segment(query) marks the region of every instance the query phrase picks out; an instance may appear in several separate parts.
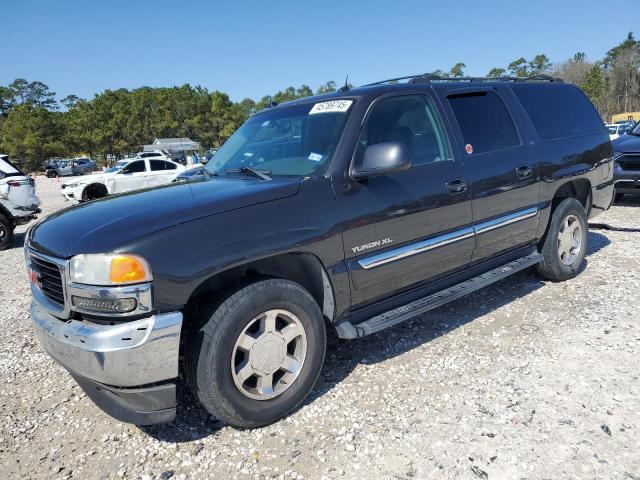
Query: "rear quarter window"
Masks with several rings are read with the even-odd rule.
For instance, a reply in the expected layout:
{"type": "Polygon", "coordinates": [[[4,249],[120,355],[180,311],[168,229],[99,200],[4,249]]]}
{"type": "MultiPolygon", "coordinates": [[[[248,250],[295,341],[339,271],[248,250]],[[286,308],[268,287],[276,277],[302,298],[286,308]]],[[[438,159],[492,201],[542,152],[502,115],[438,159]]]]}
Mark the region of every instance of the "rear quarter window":
{"type": "Polygon", "coordinates": [[[571,85],[541,84],[513,84],[512,89],[522,104],[539,136],[543,139],[547,140],[587,135],[605,132],[604,124],[595,108],[581,90],[571,85]]]}

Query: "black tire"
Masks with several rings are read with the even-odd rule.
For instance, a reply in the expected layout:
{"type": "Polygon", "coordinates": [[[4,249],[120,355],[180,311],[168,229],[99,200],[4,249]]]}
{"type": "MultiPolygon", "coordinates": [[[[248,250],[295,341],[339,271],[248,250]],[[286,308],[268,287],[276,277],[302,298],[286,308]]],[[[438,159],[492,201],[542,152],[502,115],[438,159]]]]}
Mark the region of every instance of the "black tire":
{"type": "Polygon", "coordinates": [[[90,168],[85,168],[83,172],[84,175],[87,175],[92,173],[92,169],[90,168]]]}
{"type": "Polygon", "coordinates": [[[587,216],[583,206],[579,201],[573,198],[568,198],[561,201],[553,211],[545,237],[540,245],[540,251],[544,257],[543,261],[537,264],[537,273],[543,278],[556,282],[567,280],[576,276],[581,270],[588,245],[588,229],[587,216]],[[559,234],[564,223],[569,218],[575,218],[579,222],[580,230],[577,235],[580,241],[580,245],[573,262],[569,266],[563,262],[558,252],[560,243],[559,234]]]}
{"type": "Polygon", "coordinates": [[[13,231],[14,227],[12,222],[7,218],[3,215],[0,215],[0,251],[7,249],[12,243],[13,237],[13,231]]]}
{"type": "Polygon", "coordinates": [[[326,332],[323,315],[314,299],[303,287],[292,281],[277,279],[267,279],[243,287],[220,303],[210,305],[202,311],[198,329],[191,334],[185,355],[186,379],[195,396],[212,415],[232,426],[242,428],[252,428],[267,425],[285,416],[297,408],[307,397],[314,387],[323,365],[326,347],[326,332]],[[280,395],[264,400],[250,398],[241,392],[233,381],[231,361],[236,341],[247,325],[258,315],[272,309],[284,309],[296,315],[304,328],[306,336],[306,356],[298,375],[280,395]]]}

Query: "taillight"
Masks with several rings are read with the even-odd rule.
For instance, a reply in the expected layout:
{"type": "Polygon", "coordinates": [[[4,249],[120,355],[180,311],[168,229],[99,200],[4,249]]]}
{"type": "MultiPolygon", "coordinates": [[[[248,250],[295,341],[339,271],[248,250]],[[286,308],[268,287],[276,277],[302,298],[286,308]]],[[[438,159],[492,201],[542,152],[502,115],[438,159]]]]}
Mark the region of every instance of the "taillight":
{"type": "Polygon", "coordinates": [[[24,185],[29,185],[33,186],[35,184],[34,183],[33,179],[26,179],[22,180],[11,180],[7,182],[7,185],[11,187],[18,187],[24,185]]]}

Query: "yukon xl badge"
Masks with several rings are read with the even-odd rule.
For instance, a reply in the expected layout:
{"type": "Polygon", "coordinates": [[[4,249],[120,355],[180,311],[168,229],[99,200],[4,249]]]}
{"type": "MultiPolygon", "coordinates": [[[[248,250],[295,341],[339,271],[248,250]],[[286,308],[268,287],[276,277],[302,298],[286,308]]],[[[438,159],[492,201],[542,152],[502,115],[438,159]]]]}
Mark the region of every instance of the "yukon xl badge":
{"type": "Polygon", "coordinates": [[[357,253],[362,252],[370,249],[385,245],[390,244],[394,241],[388,237],[383,239],[368,243],[363,245],[352,247],[352,252],[357,253]]]}

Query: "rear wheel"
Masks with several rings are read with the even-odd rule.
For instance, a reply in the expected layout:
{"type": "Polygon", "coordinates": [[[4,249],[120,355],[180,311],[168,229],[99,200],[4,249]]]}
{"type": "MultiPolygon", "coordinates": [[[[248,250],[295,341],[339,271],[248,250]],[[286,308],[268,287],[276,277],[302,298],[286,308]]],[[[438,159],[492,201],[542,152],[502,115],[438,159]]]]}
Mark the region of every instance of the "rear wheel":
{"type": "Polygon", "coordinates": [[[85,168],[83,172],[86,176],[87,175],[92,173],[92,169],[90,168],[85,168]]]}
{"type": "Polygon", "coordinates": [[[252,284],[239,290],[216,307],[211,307],[202,315],[201,326],[192,336],[185,361],[186,376],[191,389],[203,405],[212,415],[233,426],[244,428],[258,427],[275,421],[291,412],[303,402],[311,391],[319,375],[324,359],[326,340],[324,319],[315,300],[304,288],[294,282],[278,279],[269,279],[252,284]]]}
{"type": "Polygon", "coordinates": [[[9,219],[2,215],[0,215],[0,251],[4,250],[10,246],[12,242],[13,236],[13,223],[9,219]]]}
{"type": "Polygon", "coordinates": [[[583,262],[588,244],[588,227],[586,213],[581,203],[573,198],[567,198],[558,204],[552,215],[546,236],[541,246],[541,252],[545,258],[537,266],[537,271],[543,278],[553,281],[563,281],[575,277],[579,272],[583,262]]]}

